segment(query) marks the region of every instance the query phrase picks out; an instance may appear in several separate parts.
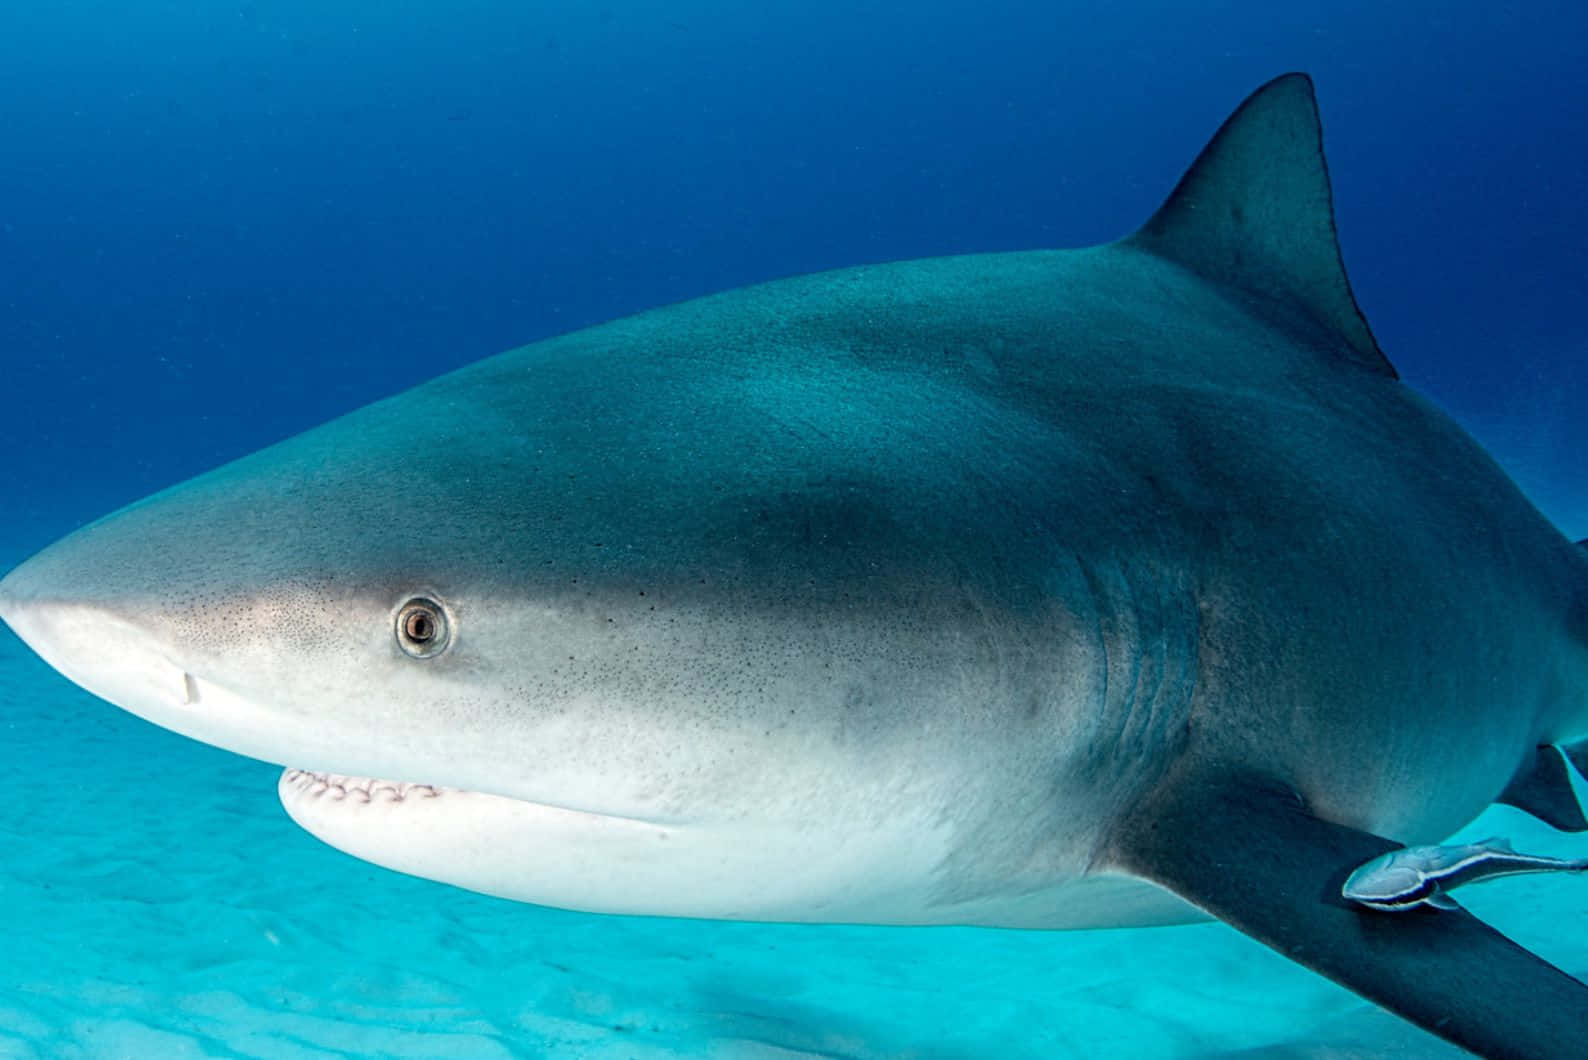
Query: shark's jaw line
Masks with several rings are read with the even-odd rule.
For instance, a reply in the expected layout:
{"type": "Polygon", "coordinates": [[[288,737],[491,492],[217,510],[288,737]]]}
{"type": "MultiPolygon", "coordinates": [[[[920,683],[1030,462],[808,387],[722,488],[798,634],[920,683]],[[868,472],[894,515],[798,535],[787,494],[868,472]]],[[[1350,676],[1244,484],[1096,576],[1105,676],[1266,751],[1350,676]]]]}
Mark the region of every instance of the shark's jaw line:
{"type": "Polygon", "coordinates": [[[288,766],[281,779],[282,786],[299,792],[302,797],[319,799],[323,797],[336,802],[347,800],[356,805],[374,802],[399,803],[410,797],[437,798],[457,790],[436,785],[333,773],[302,770],[288,766]]]}
{"type": "Polygon", "coordinates": [[[344,804],[351,813],[364,806],[388,807],[414,800],[451,800],[450,806],[469,800],[496,800],[505,804],[519,804],[542,812],[571,814],[587,818],[630,822],[659,828],[676,826],[679,822],[667,822],[634,816],[584,810],[485,792],[436,784],[304,769],[289,766],[285,768],[278,784],[278,793],[285,803],[290,799],[293,805],[300,807],[323,802],[327,812],[340,812],[333,804],[344,804]]]}

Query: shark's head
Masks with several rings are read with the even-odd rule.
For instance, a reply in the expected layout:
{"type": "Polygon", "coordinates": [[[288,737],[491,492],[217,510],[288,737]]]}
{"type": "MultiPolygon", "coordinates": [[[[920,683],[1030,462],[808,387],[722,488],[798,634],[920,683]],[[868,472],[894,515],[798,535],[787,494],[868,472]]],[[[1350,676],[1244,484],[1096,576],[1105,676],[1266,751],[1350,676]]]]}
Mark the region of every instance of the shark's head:
{"type": "MultiPolygon", "coordinates": [[[[681,326],[641,319],[494,358],[255,454],[86,526],[18,567],[0,583],[0,616],[50,664],[91,692],[155,723],[200,740],[287,767],[279,794],[295,820],[330,843],[379,863],[488,892],[578,908],[751,917],[932,919],[925,903],[892,892],[937,877],[954,835],[990,809],[965,794],[1001,754],[943,755],[990,718],[982,664],[1001,666],[1005,680],[1046,679],[1000,660],[994,630],[1009,599],[975,599],[934,494],[875,460],[867,446],[901,414],[928,416],[936,394],[844,384],[806,403],[810,443],[771,441],[754,394],[715,395],[668,357],[610,357],[613,342],[644,348],[632,332],[681,326]]],[[[1065,652],[1042,651],[1058,682],[1065,652]]],[[[1033,790],[1053,785],[1032,762],[1033,790]]],[[[1041,587],[1015,588],[1041,607],[1041,587]]],[[[1011,730],[1011,746],[1043,746],[1011,730]]]]}

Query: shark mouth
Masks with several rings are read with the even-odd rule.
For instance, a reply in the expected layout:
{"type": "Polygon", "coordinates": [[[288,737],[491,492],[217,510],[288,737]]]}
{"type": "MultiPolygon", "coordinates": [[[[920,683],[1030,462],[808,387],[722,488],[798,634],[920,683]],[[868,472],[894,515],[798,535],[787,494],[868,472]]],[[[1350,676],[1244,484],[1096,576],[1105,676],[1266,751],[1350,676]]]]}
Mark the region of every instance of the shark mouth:
{"type": "Polygon", "coordinates": [[[573,820],[617,822],[659,830],[667,829],[669,822],[533,802],[514,797],[430,783],[421,783],[287,767],[278,781],[278,796],[290,814],[299,824],[318,835],[318,821],[342,816],[364,806],[378,807],[405,804],[417,811],[420,806],[436,807],[436,813],[463,814],[522,812],[563,817],[573,820]]]}
{"type": "Polygon", "coordinates": [[[283,792],[291,792],[301,799],[323,799],[331,801],[350,801],[356,804],[383,803],[401,803],[411,798],[434,799],[460,790],[437,785],[287,768],[282,775],[280,786],[283,792]]]}

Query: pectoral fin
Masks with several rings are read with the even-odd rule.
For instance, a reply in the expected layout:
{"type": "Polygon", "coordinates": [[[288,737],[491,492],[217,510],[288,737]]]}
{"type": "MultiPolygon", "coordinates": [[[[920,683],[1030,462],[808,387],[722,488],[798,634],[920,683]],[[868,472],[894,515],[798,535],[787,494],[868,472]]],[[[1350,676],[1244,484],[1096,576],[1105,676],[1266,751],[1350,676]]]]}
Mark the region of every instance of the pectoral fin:
{"type": "Polygon", "coordinates": [[[1499,1057],[1588,1056],[1588,987],[1524,950],[1459,907],[1388,915],[1355,909],[1340,894],[1350,870],[1398,846],[1386,839],[1311,816],[1294,793],[1262,780],[1204,772],[1165,785],[1123,823],[1112,846],[1111,860],[1119,867],[1162,886],[1276,950],[1432,1032],[1480,1055],[1499,1057]]]}

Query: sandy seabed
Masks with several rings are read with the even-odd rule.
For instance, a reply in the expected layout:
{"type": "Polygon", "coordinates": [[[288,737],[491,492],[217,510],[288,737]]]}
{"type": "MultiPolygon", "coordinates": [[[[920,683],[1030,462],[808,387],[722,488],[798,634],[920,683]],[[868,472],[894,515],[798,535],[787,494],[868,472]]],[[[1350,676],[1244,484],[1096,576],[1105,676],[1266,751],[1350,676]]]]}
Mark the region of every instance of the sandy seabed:
{"type": "MultiPolygon", "coordinates": [[[[576,914],[503,902],[381,870],[327,848],[294,827],[275,800],[277,769],[182,739],[122,713],[66,683],[0,626],[0,760],[7,776],[0,808],[0,1057],[414,1057],[1049,1058],[1111,1056],[1442,1057],[1460,1054],[1220,925],[1073,933],[738,924],[576,914]]],[[[1522,943],[1579,976],[1588,971],[1588,880],[1532,876],[1463,893],[1468,906],[1522,943]]],[[[1560,836],[1518,812],[1496,806],[1462,835],[1507,834],[1528,852],[1582,854],[1588,839],[1560,836]]]]}

